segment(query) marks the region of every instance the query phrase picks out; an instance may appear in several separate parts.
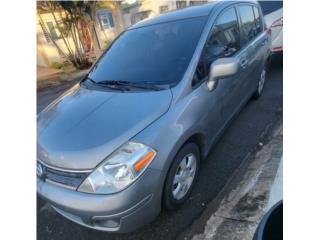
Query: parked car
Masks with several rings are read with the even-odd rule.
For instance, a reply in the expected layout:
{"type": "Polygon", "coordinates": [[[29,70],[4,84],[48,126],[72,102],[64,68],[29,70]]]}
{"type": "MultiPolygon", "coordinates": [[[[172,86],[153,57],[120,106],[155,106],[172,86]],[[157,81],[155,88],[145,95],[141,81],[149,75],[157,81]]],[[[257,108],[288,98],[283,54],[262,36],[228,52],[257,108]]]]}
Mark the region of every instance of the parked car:
{"type": "Polygon", "coordinates": [[[234,2],[226,1],[192,7],[164,14],[152,19],[137,23],[119,36],[105,52],[82,81],[51,104],[38,115],[37,160],[37,193],[51,204],[56,211],[67,218],[84,226],[100,230],[115,232],[126,232],[131,231],[151,221],[158,215],[162,208],[175,209],[182,205],[189,197],[199,170],[201,159],[205,158],[211,148],[233,117],[246,103],[251,97],[258,98],[262,93],[264,85],[271,40],[265,27],[261,10],[257,2],[234,2]]]}
{"type": "Polygon", "coordinates": [[[282,240],[283,238],[283,201],[281,200],[272,207],[264,216],[260,222],[255,232],[253,240],[282,240]]]}
{"type": "Polygon", "coordinates": [[[259,1],[265,20],[267,27],[270,28],[272,41],[271,48],[273,54],[279,53],[282,54],[283,50],[283,2],[281,1],[259,1]]]}

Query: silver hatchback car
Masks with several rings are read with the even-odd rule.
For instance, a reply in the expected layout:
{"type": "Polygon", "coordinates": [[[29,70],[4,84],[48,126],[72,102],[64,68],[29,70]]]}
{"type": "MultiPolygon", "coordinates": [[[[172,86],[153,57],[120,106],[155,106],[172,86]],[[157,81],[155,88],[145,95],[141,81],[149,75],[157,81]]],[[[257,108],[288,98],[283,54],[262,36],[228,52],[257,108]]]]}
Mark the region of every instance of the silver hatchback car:
{"type": "Polygon", "coordinates": [[[84,79],[51,104],[38,115],[37,160],[37,191],[40,196],[50,203],[57,212],[69,219],[84,226],[100,230],[116,232],[126,232],[131,231],[151,221],[158,215],[162,208],[175,209],[185,202],[189,195],[196,178],[201,162],[233,117],[252,96],[258,98],[263,90],[270,52],[270,36],[265,26],[259,5],[255,2],[234,2],[226,1],[191,7],[161,15],[155,18],[137,23],[121,34],[97,61],[84,79]]]}

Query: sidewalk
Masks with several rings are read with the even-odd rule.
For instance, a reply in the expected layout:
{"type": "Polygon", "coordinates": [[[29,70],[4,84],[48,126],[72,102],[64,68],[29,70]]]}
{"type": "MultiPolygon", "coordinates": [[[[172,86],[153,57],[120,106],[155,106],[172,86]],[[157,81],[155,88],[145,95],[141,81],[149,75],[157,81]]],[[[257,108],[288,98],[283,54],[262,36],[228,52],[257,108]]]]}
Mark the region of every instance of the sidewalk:
{"type": "Polygon", "coordinates": [[[86,74],[88,70],[80,70],[68,73],[62,71],[62,70],[45,67],[37,66],[37,90],[41,90],[50,87],[54,86],[58,86],[66,83],[80,80],[86,74]]]}
{"type": "Polygon", "coordinates": [[[282,126],[275,132],[271,141],[265,145],[253,156],[247,156],[240,168],[236,171],[220,194],[208,206],[200,218],[193,223],[190,230],[181,235],[179,239],[206,240],[251,240],[258,225],[264,214],[276,203],[283,198],[282,195],[282,126]],[[250,162],[250,157],[254,158],[250,162]]]}
{"type": "Polygon", "coordinates": [[[61,70],[47,67],[39,66],[37,64],[37,80],[43,81],[44,80],[52,77],[53,76],[60,74],[64,71],[61,70]]]}

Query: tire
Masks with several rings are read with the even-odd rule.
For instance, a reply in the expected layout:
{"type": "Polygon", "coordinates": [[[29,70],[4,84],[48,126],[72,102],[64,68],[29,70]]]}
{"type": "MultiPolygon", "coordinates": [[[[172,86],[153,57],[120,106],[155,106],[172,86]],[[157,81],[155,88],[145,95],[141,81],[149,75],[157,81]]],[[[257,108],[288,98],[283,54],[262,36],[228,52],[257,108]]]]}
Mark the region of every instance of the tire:
{"type": "Polygon", "coordinates": [[[267,70],[268,67],[266,65],[262,70],[260,76],[259,82],[257,87],[253,95],[253,99],[257,99],[261,97],[264,87],[266,78],[267,70]]]}
{"type": "Polygon", "coordinates": [[[197,176],[200,162],[200,152],[198,147],[195,143],[189,142],[184,145],[179,151],[173,161],[168,172],[165,183],[163,197],[163,203],[164,207],[168,210],[174,210],[180,207],[189,197],[193,186],[197,176]],[[184,165],[186,167],[183,169],[184,165]]]}

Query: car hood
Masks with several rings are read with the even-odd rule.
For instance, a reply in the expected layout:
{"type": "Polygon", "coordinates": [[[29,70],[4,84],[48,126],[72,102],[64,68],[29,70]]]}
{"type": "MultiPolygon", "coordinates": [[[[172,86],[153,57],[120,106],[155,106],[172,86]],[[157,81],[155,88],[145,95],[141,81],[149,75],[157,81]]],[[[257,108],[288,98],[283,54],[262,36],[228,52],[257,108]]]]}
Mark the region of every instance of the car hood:
{"type": "Polygon", "coordinates": [[[78,84],[59,98],[38,115],[37,124],[37,159],[52,166],[67,169],[92,169],[116,149],[137,134],[167,111],[171,103],[172,95],[170,89],[158,91],[128,92],[102,91],[93,90],[82,87],[78,84]]]}

